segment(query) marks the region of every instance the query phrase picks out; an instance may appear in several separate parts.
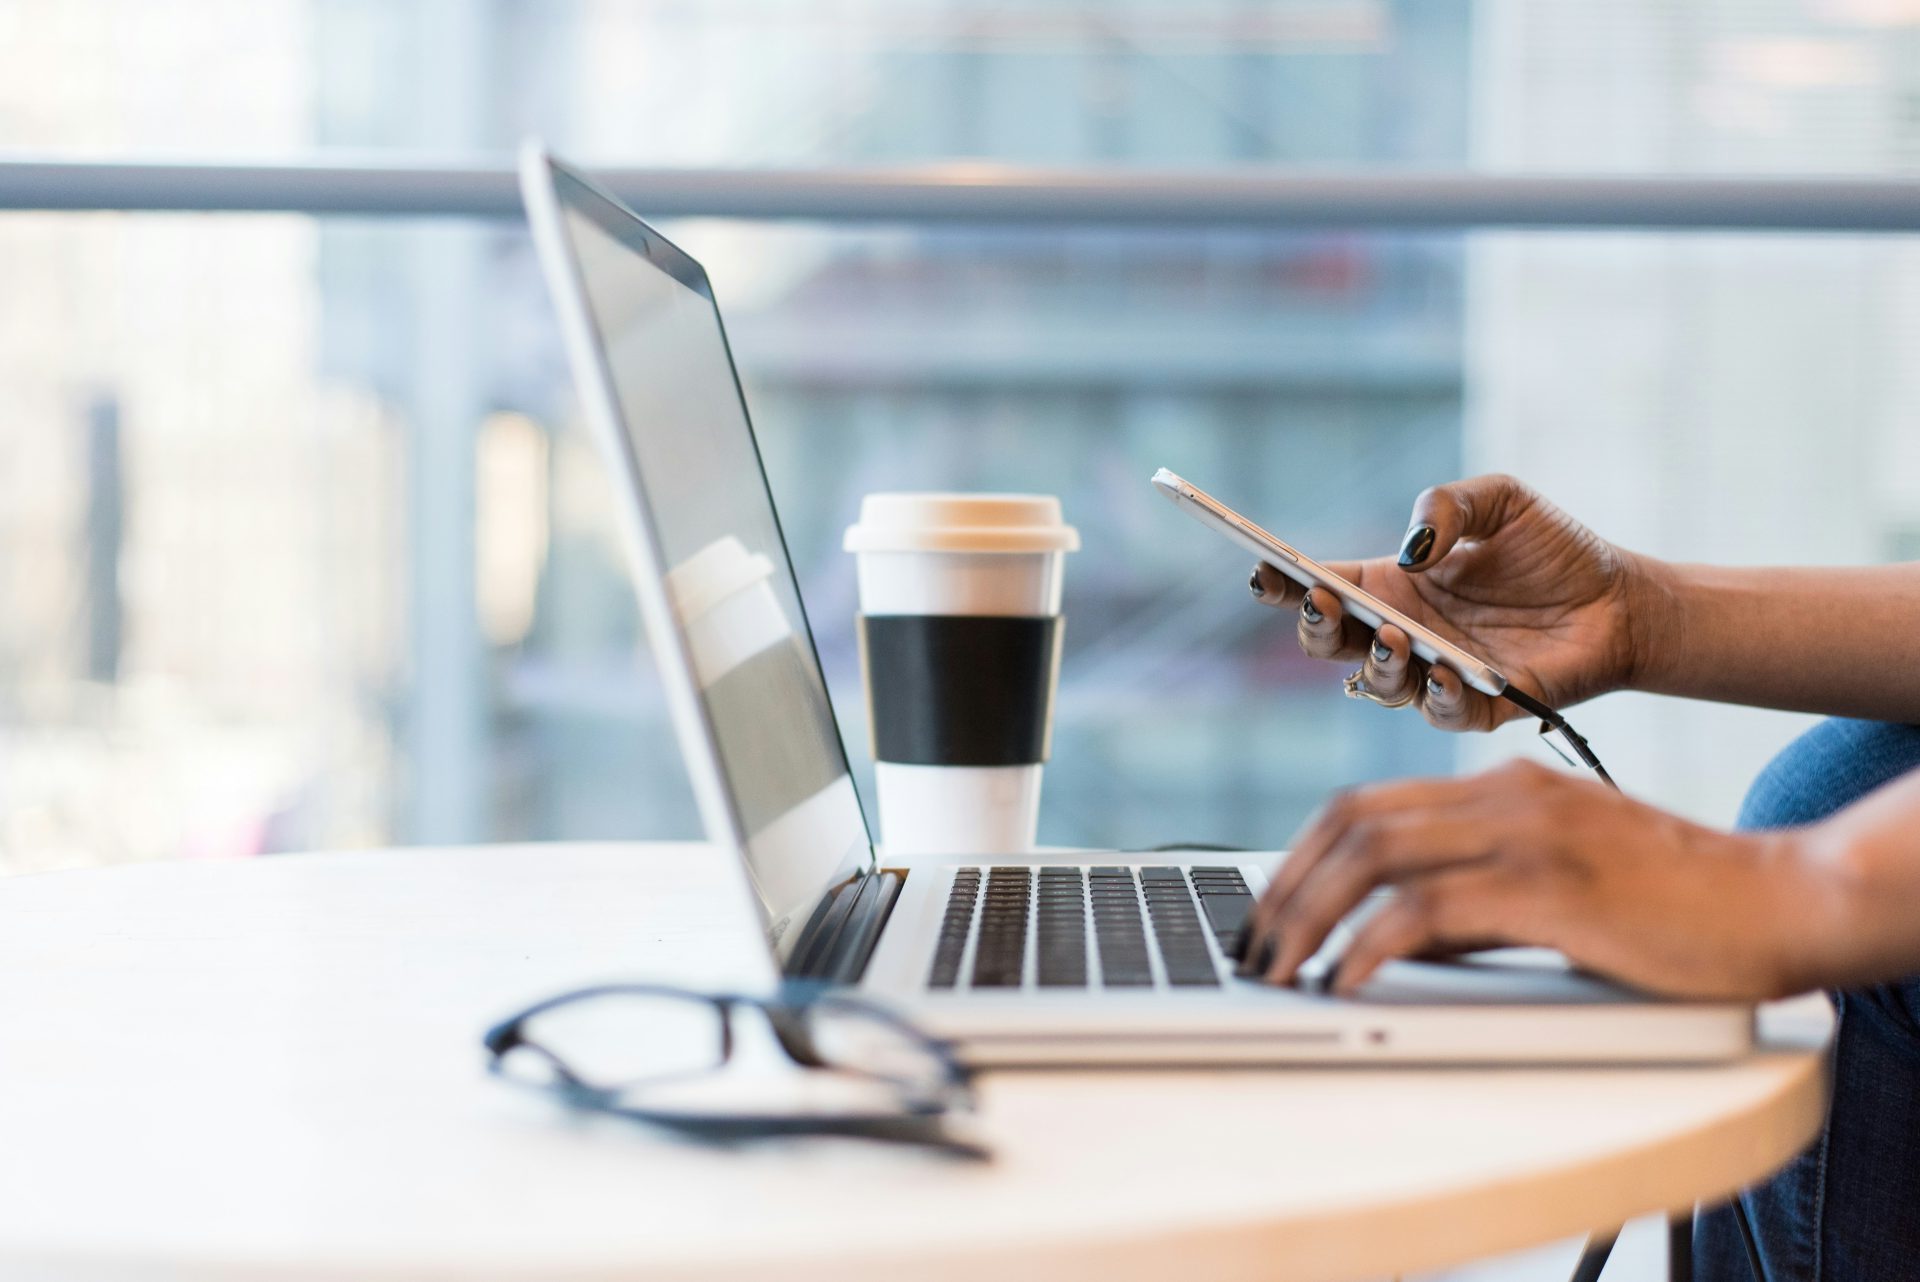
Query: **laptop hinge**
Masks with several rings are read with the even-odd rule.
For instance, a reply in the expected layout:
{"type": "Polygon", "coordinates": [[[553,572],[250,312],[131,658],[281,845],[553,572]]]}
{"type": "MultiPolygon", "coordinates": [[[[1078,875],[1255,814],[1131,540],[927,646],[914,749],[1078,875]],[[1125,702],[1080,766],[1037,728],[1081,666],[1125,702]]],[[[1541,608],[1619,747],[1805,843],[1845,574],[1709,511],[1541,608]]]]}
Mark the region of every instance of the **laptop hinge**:
{"type": "Polygon", "coordinates": [[[884,869],[862,873],[834,888],[819,904],[790,953],[785,968],[785,977],[851,985],[862,977],[903,884],[905,872],[884,869]]]}

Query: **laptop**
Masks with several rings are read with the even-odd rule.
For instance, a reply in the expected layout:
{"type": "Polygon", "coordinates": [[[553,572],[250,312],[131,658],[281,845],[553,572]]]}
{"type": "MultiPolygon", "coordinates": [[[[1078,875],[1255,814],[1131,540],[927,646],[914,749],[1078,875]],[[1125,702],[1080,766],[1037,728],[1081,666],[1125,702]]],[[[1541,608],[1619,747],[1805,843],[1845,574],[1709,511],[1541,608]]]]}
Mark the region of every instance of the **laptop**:
{"type": "MultiPolygon", "coordinates": [[[[739,859],[776,963],[785,975],[843,985],[895,1008],[978,1064],[1381,1062],[1583,1063],[1712,1061],[1742,1055],[1752,1046],[1752,1008],[1741,1005],[1662,1002],[1575,972],[1555,955],[1513,951],[1452,963],[1390,962],[1356,998],[1334,998],[1312,983],[1284,989],[1234,977],[1228,946],[1280,854],[1074,852],[1023,856],[882,858],[871,843],[715,299],[702,266],[585,177],[530,143],[521,158],[522,193],[584,410],[610,462],[647,631],[708,840],[739,859]]],[[[1314,961],[1321,974],[1352,929],[1349,922],[1314,961]]]]}

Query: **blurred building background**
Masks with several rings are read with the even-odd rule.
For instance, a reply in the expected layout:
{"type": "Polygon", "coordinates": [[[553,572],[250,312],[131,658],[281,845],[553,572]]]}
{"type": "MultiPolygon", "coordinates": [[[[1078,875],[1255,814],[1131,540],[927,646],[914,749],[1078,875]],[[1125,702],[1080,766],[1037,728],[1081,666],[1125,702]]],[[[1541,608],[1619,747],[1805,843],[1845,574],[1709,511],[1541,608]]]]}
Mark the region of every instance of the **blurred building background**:
{"type": "MultiPolygon", "coordinates": [[[[832,226],[684,220],[667,227],[713,273],[853,754],[863,762],[849,562],[837,543],[863,492],[884,488],[1016,488],[1060,493],[1087,546],[1070,563],[1064,692],[1041,820],[1045,841],[1135,846],[1187,839],[1273,847],[1330,787],[1534,750],[1524,728],[1469,744],[1340,697],[1336,673],[1297,658],[1286,621],[1248,602],[1244,559],[1152,498],[1145,476],[1168,464],[1326,556],[1391,552],[1419,488],[1493,467],[1523,474],[1605,533],[1666,557],[1728,561],[1875,561],[1920,549],[1920,384],[1902,355],[1920,336],[1920,255],[1901,238],[1556,233],[1435,235],[832,226]]],[[[524,230],[508,222],[233,215],[0,214],[0,870],[408,842],[693,835],[696,823],[637,621],[599,460],[582,433],[524,230]]],[[[1920,6],[1900,0],[625,0],[12,0],[0,9],[0,148],[47,156],[117,158],[503,157],[531,130],[587,165],[822,166],[954,160],[1168,167],[1234,164],[1646,172],[1906,173],[1920,154],[1920,6]]],[[[1755,767],[1799,726],[1793,717],[1616,695],[1577,719],[1629,790],[1723,823],[1755,767]]]]}

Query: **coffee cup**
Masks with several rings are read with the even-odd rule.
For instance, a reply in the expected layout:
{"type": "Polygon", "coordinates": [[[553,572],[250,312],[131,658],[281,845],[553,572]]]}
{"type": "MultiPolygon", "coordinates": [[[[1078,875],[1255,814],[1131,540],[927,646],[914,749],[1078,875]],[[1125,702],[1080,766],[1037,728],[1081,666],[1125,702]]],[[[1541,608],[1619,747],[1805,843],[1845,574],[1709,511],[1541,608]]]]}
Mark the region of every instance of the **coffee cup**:
{"type": "Polygon", "coordinates": [[[1049,749],[1064,624],[1061,607],[1065,554],[1080,546],[1055,497],[1013,494],[892,493],[868,495],[843,544],[857,559],[860,647],[884,847],[890,854],[1009,854],[1030,851],[1035,846],[1042,771],[1049,749]]]}

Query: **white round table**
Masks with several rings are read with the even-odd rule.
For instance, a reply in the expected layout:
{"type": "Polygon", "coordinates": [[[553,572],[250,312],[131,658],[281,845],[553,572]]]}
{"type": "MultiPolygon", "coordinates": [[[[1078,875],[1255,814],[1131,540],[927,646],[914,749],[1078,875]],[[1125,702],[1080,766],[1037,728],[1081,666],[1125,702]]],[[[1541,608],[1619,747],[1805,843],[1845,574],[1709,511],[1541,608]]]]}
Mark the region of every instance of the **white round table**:
{"type": "Polygon", "coordinates": [[[752,982],[767,966],[719,854],[693,845],[601,844],[386,851],[59,873],[0,882],[0,1277],[42,1279],[712,1279],[1274,1279],[1337,1282],[1447,1265],[1722,1196],[1777,1167],[1815,1133],[1823,1110],[1825,1020],[1802,1005],[1774,1019],[1766,1052],[1724,1068],[1579,1070],[1279,1070],[998,1073],[982,1081],[981,1128],[997,1159],[979,1167],[912,1150],[823,1139],[728,1152],[698,1148],[618,1120],[572,1118],[487,1076],[478,1037],[487,1024],[532,1000],[591,980],[635,977],[704,984],[752,982]]]}

